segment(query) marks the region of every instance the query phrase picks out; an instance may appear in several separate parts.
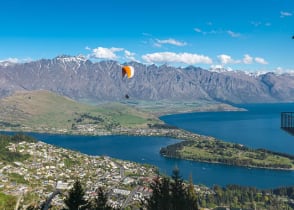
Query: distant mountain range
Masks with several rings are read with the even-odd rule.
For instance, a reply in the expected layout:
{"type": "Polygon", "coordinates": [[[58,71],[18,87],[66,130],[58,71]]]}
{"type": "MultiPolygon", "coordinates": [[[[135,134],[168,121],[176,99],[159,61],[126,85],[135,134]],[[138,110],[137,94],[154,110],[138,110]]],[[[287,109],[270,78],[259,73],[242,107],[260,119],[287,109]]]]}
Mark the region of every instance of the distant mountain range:
{"type": "Polygon", "coordinates": [[[12,63],[6,62],[0,63],[0,97],[8,96],[19,90],[49,90],[76,100],[93,101],[111,101],[122,100],[127,93],[131,99],[142,100],[165,100],[178,101],[180,100],[191,101],[203,100],[230,103],[250,103],[273,102],[294,102],[294,75],[269,73],[261,74],[250,74],[240,71],[225,71],[227,70],[215,71],[207,70],[191,66],[184,68],[177,68],[165,65],[159,66],[132,62],[127,64],[135,67],[135,75],[132,79],[122,78],[121,71],[121,64],[115,61],[103,61],[94,63],[81,56],[59,56],[53,59],[45,59],[24,63],[12,63]]]}

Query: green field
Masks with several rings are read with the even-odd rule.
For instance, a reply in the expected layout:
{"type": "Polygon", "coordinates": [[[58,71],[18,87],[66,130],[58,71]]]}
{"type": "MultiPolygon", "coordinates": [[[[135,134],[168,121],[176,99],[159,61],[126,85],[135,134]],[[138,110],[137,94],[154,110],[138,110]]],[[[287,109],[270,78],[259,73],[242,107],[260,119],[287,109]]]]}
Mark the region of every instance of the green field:
{"type": "Polygon", "coordinates": [[[0,100],[0,104],[1,108],[0,113],[0,129],[5,130],[16,130],[46,132],[54,132],[58,133],[62,131],[74,132],[78,129],[91,127],[100,130],[110,130],[114,128],[146,128],[151,124],[163,124],[157,117],[145,112],[121,103],[117,103],[101,104],[96,106],[80,103],[70,99],[51,92],[42,90],[43,91],[34,91],[18,92],[13,95],[0,100]]]}
{"type": "Polygon", "coordinates": [[[16,197],[11,195],[3,194],[5,193],[0,192],[0,209],[10,210],[14,210],[16,202],[16,197]]]}
{"type": "Polygon", "coordinates": [[[163,100],[155,101],[145,101],[127,100],[129,101],[124,101],[125,104],[129,106],[138,108],[141,110],[147,111],[149,113],[159,116],[170,114],[181,113],[193,112],[214,111],[245,111],[244,109],[231,106],[231,105],[220,103],[209,101],[180,101],[182,100],[176,101],[163,100]]]}
{"type": "Polygon", "coordinates": [[[232,165],[251,167],[268,168],[279,169],[294,170],[294,156],[289,155],[280,153],[277,153],[262,149],[251,149],[239,144],[229,143],[213,139],[207,140],[209,139],[203,139],[191,140],[168,146],[160,152],[166,156],[179,158],[193,160],[202,162],[221,163],[232,165]]]}

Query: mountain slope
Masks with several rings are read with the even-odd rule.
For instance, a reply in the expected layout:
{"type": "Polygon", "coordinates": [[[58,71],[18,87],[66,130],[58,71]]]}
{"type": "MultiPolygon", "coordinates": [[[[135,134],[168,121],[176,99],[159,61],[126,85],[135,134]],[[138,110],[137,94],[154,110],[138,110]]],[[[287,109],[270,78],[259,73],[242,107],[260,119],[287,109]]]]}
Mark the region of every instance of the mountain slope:
{"type": "Polygon", "coordinates": [[[38,91],[21,91],[17,92],[11,96],[6,97],[0,100],[0,129],[6,130],[7,128],[11,129],[28,131],[61,132],[70,132],[77,133],[88,129],[93,130],[93,129],[105,131],[112,129],[140,127],[148,127],[148,124],[159,124],[162,122],[151,115],[119,103],[115,103],[98,106],[93,106],[79,103],[70,99],[45,90],[38,91]]]}
{"type": "Polygon", "coordinates": [[[101,101],[111,101],[124,100],[127,93],[131,99],[144,100],[164,100],[179,101],[183,100],[196,101],[214,101],[232,103],[280,102],[285,102],[294,101],[294,76],[286,74],[280,75],[272,73],[268,73],[260,75],[250,75],[240,71],[229,71],[216,72],[190,66],[186,68],[177,68],[164,65],[160,66],[152,65],[146,65],[134,62],[128,64],[135,66],[135,76],[131,79],[121,78],[121,65],[115,61],[103,61],[94,63],[81,57],[60,56],[53,59],[44,59],[23,64],[5,65],[0,65],[0,97],[10,95],[17,90],[38,90],[43,89],[55,92],[73,99],[98,102],[101,101]]]}

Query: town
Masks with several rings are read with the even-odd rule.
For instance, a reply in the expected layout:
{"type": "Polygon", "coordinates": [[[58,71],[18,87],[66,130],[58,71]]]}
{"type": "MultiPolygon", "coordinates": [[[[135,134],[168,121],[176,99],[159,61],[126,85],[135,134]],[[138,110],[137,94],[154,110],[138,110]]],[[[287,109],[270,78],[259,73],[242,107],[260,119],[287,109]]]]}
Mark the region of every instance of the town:
{"type": "MultiPolygon", "coordinates": [[[[63,200],[67,192],[72,186],[76,180],[81,180],[85,187],[87,199],[96,196],[98,186],[101,187],[109,194],[109,204],[114,208],[119,208],[123,209],[128,206],[134,206],[138,205],[153,192],[148,188],[153,179],[159,174],[155,167],[127,161],[119,160],[105,156],[90,156],[62,148],[57,147],[41,142],[27,142],[23,141],[18,143],[10,143],[8,149],[12,152],[17,152],[23,154],[30,154],[29,158],[22,162],[17,161],[10,164],[5,164],[0,162],[0,192],[6,194],[15,196],[17,199],[17,205],[24,207],[32,205],[39,205],[43,202],[55,192],[57,191],[62,193],[56,194],[51,204],[58,209],[61,209],[63,205],[63,200]]],[[[201,187],[203,192],[209,193],[212,191],[205,187],[201,187]]],[[[199,185],[196,191],[200,191],[199,185]]]]}

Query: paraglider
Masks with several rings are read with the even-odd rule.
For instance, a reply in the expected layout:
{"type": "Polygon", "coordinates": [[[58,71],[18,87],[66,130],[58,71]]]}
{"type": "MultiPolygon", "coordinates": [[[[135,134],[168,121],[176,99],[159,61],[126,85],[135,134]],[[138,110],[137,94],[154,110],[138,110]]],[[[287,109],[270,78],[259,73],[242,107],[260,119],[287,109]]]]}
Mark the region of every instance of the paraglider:
{"type": "Polygon", "coordinates": [[[122,69],[122,77],[124,78],[126,75],[128,79],[132,78],[134,75],[134,68],[131,66],[123,66],[122,69]]]}
{"type": "MultiPolygon", "coordinates": [[[[128,79],[132,78],[134,75],[134,67],[132,66],[122,66],[122,79],[124,79],[126,77],[128,79]]],[[[130,98],[128,94],[125,94],[125,98],[128,99],[130,98]]]]}

